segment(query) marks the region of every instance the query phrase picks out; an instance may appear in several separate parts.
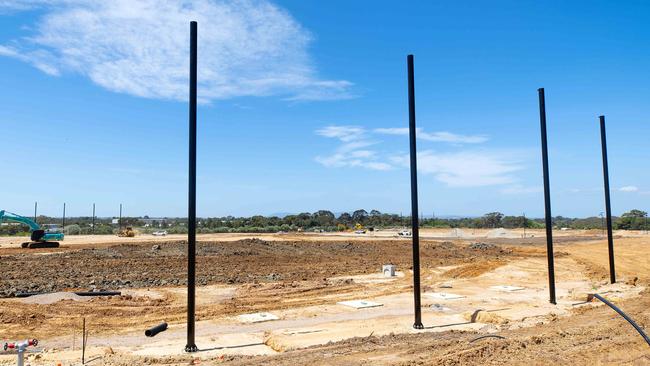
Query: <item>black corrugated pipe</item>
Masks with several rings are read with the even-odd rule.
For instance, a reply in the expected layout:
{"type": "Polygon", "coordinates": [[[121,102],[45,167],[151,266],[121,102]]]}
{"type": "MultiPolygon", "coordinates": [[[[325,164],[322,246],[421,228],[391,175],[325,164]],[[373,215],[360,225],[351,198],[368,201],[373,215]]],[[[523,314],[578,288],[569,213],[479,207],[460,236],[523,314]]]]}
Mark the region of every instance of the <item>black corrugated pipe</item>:
{"type": "Polygon", "coordinates": [[[621,310],[616,306],[602,296],[598,294],[593,294],[593,296],[601,301],[617,312],[620,315],[631,324],[644,339],[650,347],[650,340],[641,327],[637,325],[634,321],[621,310]]]}
{"type": "Polygon", "coordinates": [[[145,336],[149,337],[153,337],[159,333],[164,331],[168,329],[168,325],[165,321],[163,323],[145,330],[145,336]]]}
{"type": "Polygon", "coordinates": [[[121,292],[119,291],[87,291],[89,292],[84,291],[82,292],[74,292],[76,295],[81,296],[121,296],[121,292]]]}

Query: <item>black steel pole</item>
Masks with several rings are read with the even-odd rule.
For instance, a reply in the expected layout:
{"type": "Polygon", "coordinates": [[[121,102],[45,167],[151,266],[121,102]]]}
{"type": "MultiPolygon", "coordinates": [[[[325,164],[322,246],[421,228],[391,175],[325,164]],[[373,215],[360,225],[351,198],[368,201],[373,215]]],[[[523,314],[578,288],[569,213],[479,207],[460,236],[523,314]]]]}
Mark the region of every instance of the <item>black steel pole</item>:
{"type": "Polygon", "coordinates": [[[605,197],[606,219],[608,247],[609,257],[610,279],[611,284],[616,282],[614,252],[613,238],[610,194],[609,177],[606,135],[605,120],[605,116],[599,116],[600,123],[603,169],[604,183],[605,197]]]}
{"type": "Polygon", "coordinates": [[[34,211],[34,222],[37,222],[37,206],[38,206],[37,202],[35,202],[34,211]]]}
{"type": "Polygon", "coordinates": [[[549,281],[550,304],[556,304],[555,278],[554,265],[552,227],[551,201],[550,194],[549,172],[548,161],[547,135],[546,120],[545,99],[544,88],[538,88],[539,100],[541,136],[542,152],[543,172],[544,188],[545,210],[545,219],[547,246],[548,271],[549,281]]]}
{"type": "Polygon", "coordinates": [[[62,225],[62,230],[66,229],[65,228],[65,223],[66,207],[66,203],[64,203],[63,208],[62,225]]]}
{"type": "Polygon", "coordinates": [[[95,231],[95,216],[96,218],[95,209],[95,203],[93,203],[93,207],[92,224],[92,232],[94,235],[95,231]]]}
{"type": "Polygon", "coordinates": [[[187,343],[185,349],[186,352],[196,352],[198,349],[195,343],[195,276],[196,254],[196,171],[197,107],[197,22],[193,21],[190,24],[190,77],[189,100],[189,176],[188,199],[188,264],[187,317],[187,343]]]}
{"type": "Polygon", "coordinates": [[[415,318],[413,326],[416,329],[423,329],[423,325],[421,319],[421,304],[420,281],[420,264],[419,241],[418,205],[417,182],[417,166],[416,143],[415,93],[414,80],[414,62],[413,55],[407,55],[408,81],[408,97],[409,119],[410,160],[411,190],[411,213],[412,235],[413,259],[413,281],[415,318]]]}
{"type": "Polygon", "coordinates": [[[118,225],[121,232],[122,226],[122,204],[120,204],[119,214],[118,225]]]}

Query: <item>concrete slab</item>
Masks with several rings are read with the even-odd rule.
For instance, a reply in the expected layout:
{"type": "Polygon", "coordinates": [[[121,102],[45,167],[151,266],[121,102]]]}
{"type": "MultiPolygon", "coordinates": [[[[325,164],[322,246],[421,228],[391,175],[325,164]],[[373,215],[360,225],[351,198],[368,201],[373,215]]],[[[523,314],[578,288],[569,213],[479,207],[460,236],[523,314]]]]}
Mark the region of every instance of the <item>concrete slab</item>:
{"type": "Polygon", "coordinates": [[[514,286],[504,285],[499,285],[497,286],[492,286],[489,288],[494,290],[508,292],[520,291],[526,289],[523,287],[514,286]]]}
{"type": "Polygon", "coordinates": [[[245,323],[256,323],[276,320],[280,318],[273,314],[266,312],[262,312],[258,313],[254,313],[238,315],[237,318],[240,322],[245,323]]]}
{"type": "Polygon", "coordinates": [[[451,300],[465,298],[465,296],[451,293],[439,292],[433,292],[431,293],[425,293],[424,295],[427,297],[435,299],[444,300],[451,300]]]}
{"type": "MultiPolygon", "coordinates": [[[[194,355],[199,358],[212,357],[224,354],[239,355],[269,355],[277,353],[269,347],[264,344],[264,333],[238,333],[236,334],[226,334],[216,335],[209,337],[202,336],[196,338],[196,343],[199,347],[199,351],[194,355]]],[[[182,339],[164,339],[139,345],[134,349],[130,346],[129,353],[142,356],[152,356],[156,357],[173,356],[184,354],[182,344],[182,339]]],[[[113,347],[117,351],[124,351],[127,349],[120,347],[113,347]]]]}
{"type": "Polygon", "coordinates": [[[371,301],[365,300],[350,300],[352,301],[347,301],[337,302],[337,304],[350,307],[357,309],[370,308],[383,306],[383,304],[371,301]]]}

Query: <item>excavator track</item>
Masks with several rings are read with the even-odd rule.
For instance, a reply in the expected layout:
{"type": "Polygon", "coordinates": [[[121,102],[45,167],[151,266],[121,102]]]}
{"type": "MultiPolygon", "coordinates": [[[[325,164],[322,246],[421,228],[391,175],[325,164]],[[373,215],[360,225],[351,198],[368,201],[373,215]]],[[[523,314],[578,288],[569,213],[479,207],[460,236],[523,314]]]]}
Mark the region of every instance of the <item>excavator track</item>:
{"type": "Polygon", "coordinates": [[[22,243],[21,246],[23,248],[35,249],[40,248],[57,248],[60,246],[59,242],[54,242],[46,241],[44,242],[30,242],[22,243]]]}

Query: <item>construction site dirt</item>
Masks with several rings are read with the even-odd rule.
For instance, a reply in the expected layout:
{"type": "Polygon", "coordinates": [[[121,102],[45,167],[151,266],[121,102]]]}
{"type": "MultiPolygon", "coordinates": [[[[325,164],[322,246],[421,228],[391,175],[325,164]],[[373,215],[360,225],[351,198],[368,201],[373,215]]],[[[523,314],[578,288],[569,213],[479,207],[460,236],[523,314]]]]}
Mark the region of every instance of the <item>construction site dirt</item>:
{"type": "MultiPolygon", "coordinates": [[[[316,364],[329,365],[360,365],[370,363],[381,365],[540,364],[549,362],[583,364],[650,364],[649,348],[631,326],[610,309],[596,302],[586,303],[586,294],[591,291],[603,293],[628,312],[646,330],[650,324],[650,294],[645,290],[650,274],[647,236],[617,238],[619,284],[607,285],[607,252],[603,239],[588,232],[577,235],[561,235],[555,252],[559,305],[548,305],[545,266],[546,254],[543,241],[502,238],[425,240],[421,243],[424,331],[412,330],[411,242],[409,238],[308,235],[253,235],[225,238],[201,237],[197,249],[197,344],[203,351],[191,355],[182,353],[186,303],[186,243],[178,239],[116,238],[99,243],[72,242],[55,249],[20,249],[5,242],[0,250],[3,275],[0,281],[0,333],[3,340],[32,337],[41,340],[38,353],[30,354],[31,365],[48,365],[59,360],[68,365],[79,356],[81,319],[85,318],[90,334],[88,355],[105,365],[163,364],[184,365],[199,359],[204,364],[263,365],[316,364]],[[280,320],[249,324],[237,320],[241,314],[272,312],[280,320]],[[337,303],[361,299],[376,301],[384,306],[370,309],[348,310],[337,303]],[[148,341],[144,336],[144,329],[162,322],[170,323],[169,330],[148,341]],[[121,296],[79,297],[69,292],[76,291],[121,290],[121,296]],[[380,273],[382,264],[395,264],[399,275],[387,279],[380,273]],[[436,293],[458,294],[459,300],[438,300],[436,293]],[[514,285],[523,290],[510,292],[495,289],[501,285],[514,285]],[[29,291],[40,295],[17,299],[14,295],[29,291]]],[[[0,352],[0,365],[10,365],[15,359],[0,352]]]]}

